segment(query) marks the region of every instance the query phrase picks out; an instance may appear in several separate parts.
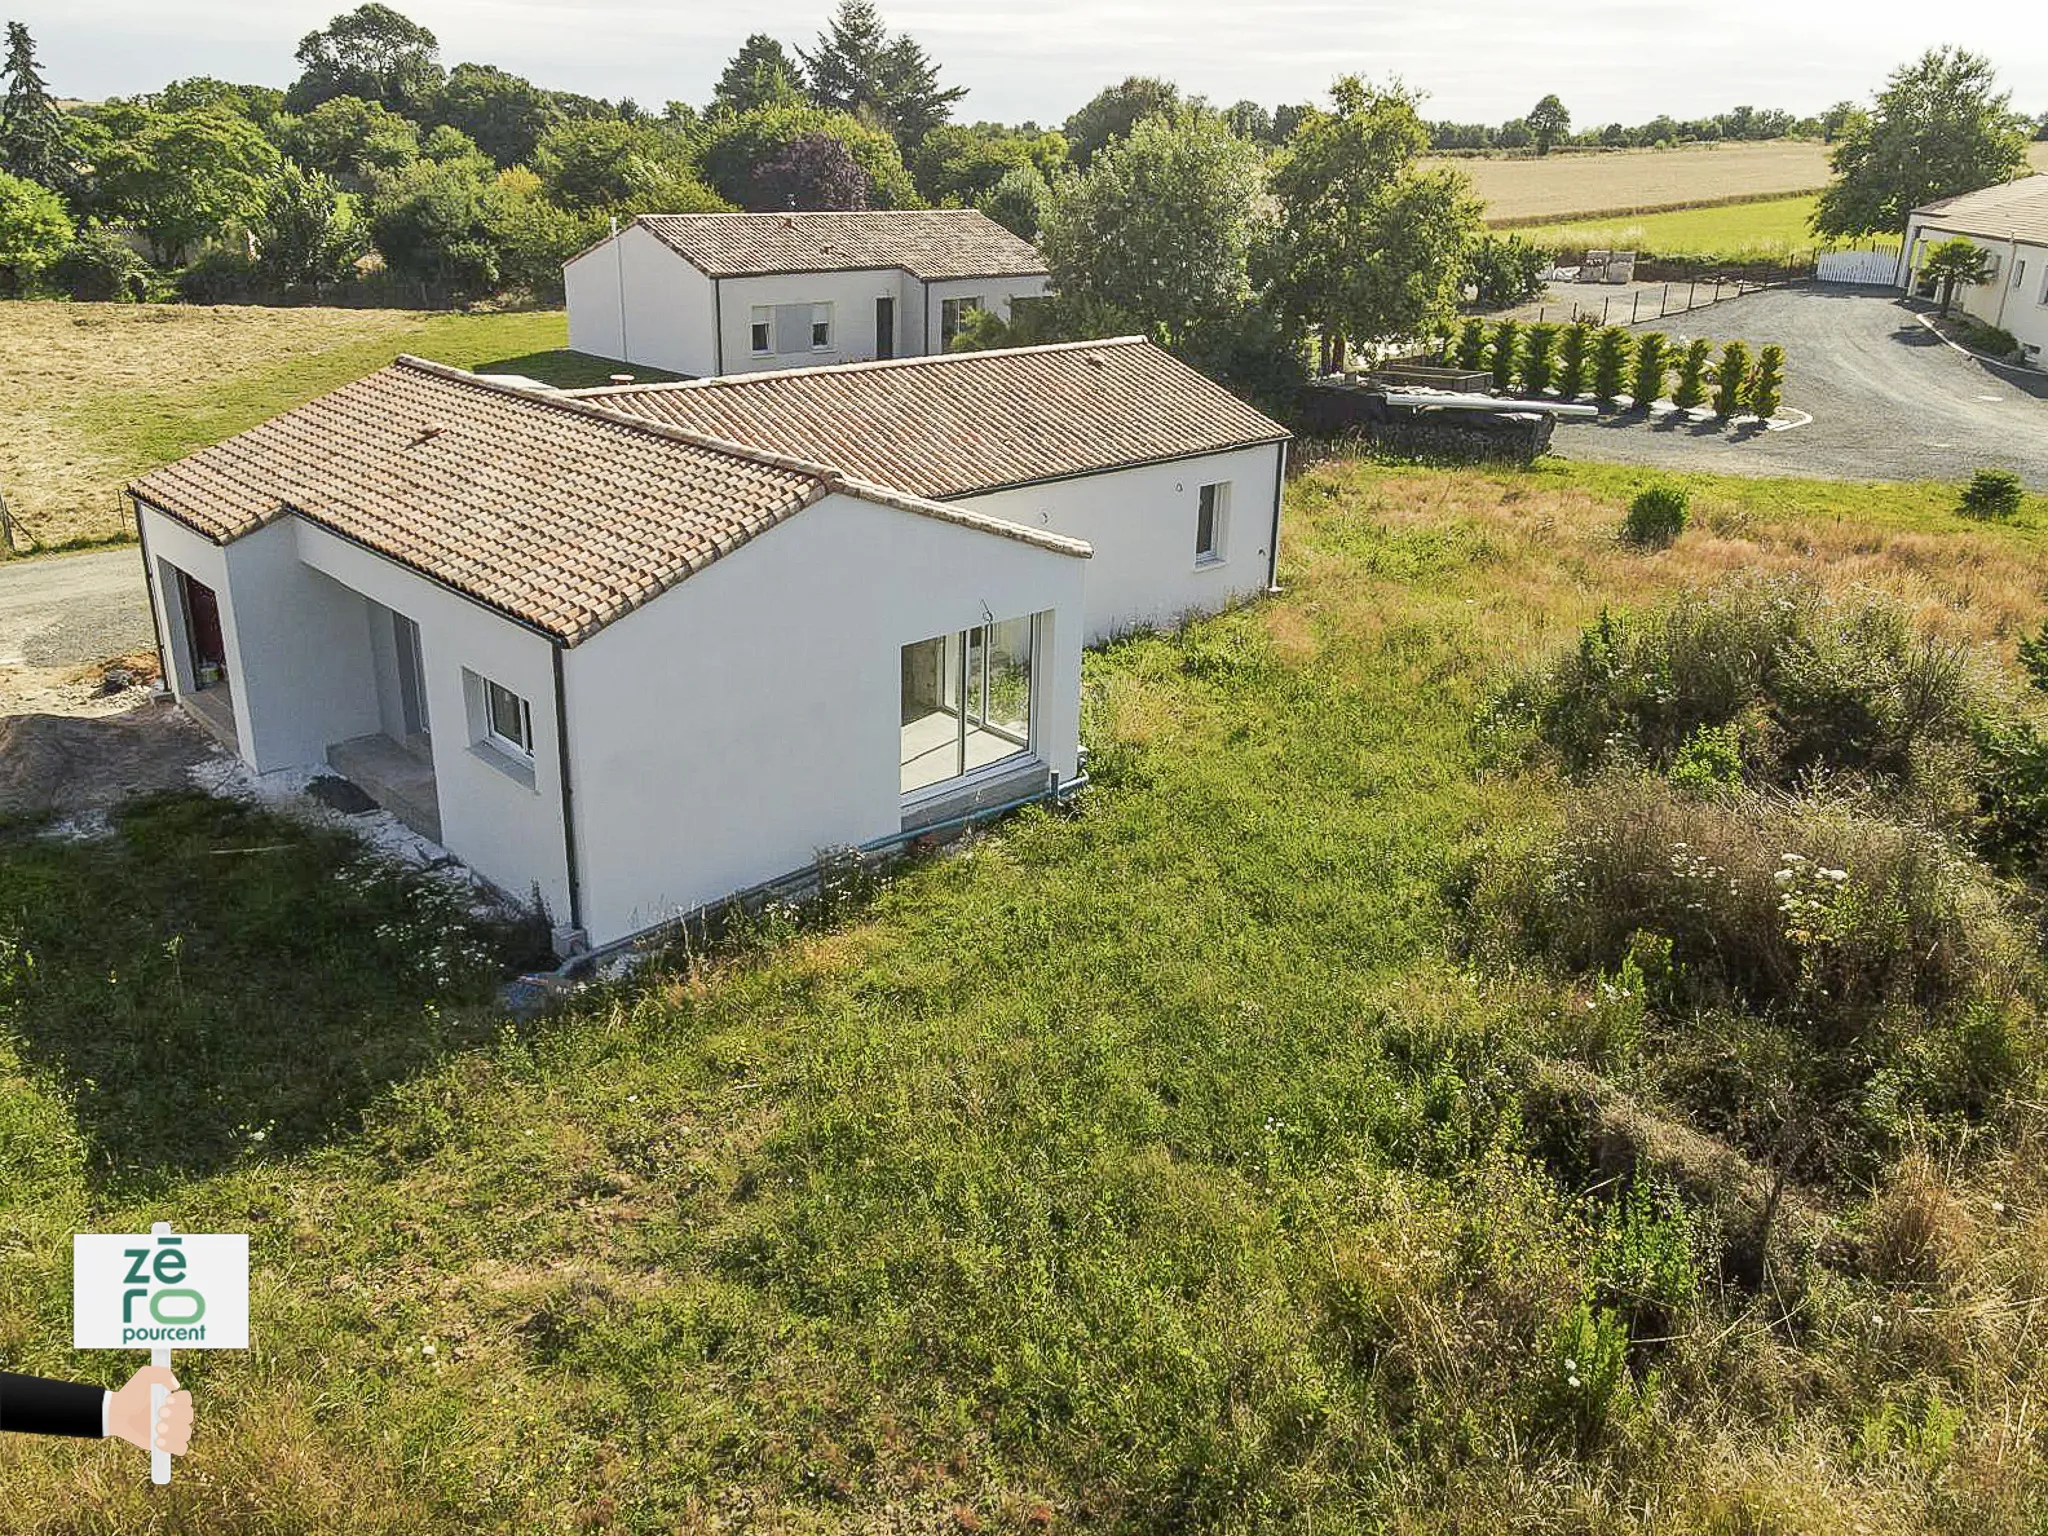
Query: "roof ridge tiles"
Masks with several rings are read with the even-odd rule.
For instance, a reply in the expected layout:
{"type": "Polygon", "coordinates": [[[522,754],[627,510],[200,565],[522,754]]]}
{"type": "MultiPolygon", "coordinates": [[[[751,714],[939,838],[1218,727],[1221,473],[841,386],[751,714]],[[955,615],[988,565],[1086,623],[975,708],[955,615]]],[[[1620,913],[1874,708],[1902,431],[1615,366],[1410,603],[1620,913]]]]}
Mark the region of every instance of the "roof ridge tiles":
{"type": "Polygon", "coordinates": [[[1121,336],[1036,344],[962,352],[953,352],[711,376],[702,378],[592,387],[558,392],[570,400],[587,400],[610,396],[746,386],[767,381],[825,375],[836,376],[927,366],[965,365],[973,361],[1151,344],[1149,338],[1136,334],[1121,336]]]}

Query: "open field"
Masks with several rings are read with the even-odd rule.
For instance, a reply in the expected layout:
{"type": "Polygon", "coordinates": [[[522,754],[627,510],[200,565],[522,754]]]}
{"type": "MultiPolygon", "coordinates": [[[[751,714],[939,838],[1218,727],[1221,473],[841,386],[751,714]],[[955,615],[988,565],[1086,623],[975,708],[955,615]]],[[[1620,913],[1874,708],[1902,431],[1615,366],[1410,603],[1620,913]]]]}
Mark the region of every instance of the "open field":
{"type": "Polygon", "coordinates": [[[17,516],[45,547],[132,536],[132,523],[119,503],[119,488],[138,473],[255,424],[409,352],[466,367],[496,365],[506,371],[553,374],[555,383],[601,383],[615,365],[565,354],[566,318],[562,311],[471,314],[336,309],[106,305],[15,301],[0,306],[0,490],[17,516]]]}
{"type": "Polygon", "coordinates": [[[1812,194],[1613,219],[1575,221],[1518,228],[1515,233],[1534,244],[1557,250],[1609,249],[1634,250],[1646,256],[1706,256],[1729,261],[1781,259],[1810,255],[1820,244],[1808,226],[1816,201],[1812,194]]]}
{"type": "MultiPolygon", "coordinates": [[[[2048,1197],[2029,1111],[1990,1111],[1916,1164],[1910,1063],[1873,1092],[1908,1172],[1787,1190],[1799,1226],[1763,1285],[1716,1261],[1729,1215],[1645,1184],[1633,1205],[1547,1139],[1587,1134],[1577,1107],[1538,1124],[1533,1084],[1554,1079],[1627,1095],[1627,1130],[1675,1156],[1739,1156],[1659,1096],[1660,1057],[1687,1047],[1621,983],[1492,962],[1467,943],[1470,892],[1555,846],[1566,792],[1553,773],[1493,757],[1471,727],[1504,659],[1564,653],[1600,612],[1741,572],[1805,572],[1840,589],[1880,593],[1997,667],[2041,617],[2048,503],[2001,527],[1953,517],[1949,488],[1698,479],[1693,528],[1669,551],[1636,553],[1614,537],[1637,470],[1553,464],[1528,473],[1379,468],[1334,460],[1293,483],[1278,599],[1089,657],[1086,725],[1096,783],[1075,813],[1027,813],[813,928],[776,921],[523,1026],[488,1019],[480,941],[288,826],[172,803],[97,846],[12,839],[0,860],[0,1355],[12,1369],[116,1377],[130,1362],[68,1351],[69,1234],[148,1223],[252,1233],[253,1353],[178,1357],[198,1400],[196,1449],[162,1491],[123,1447],[4,1438],[0,1530],[15,1532],[923,1531],[1884,1532],[1893,1536],[2028,1528],[2048,1494],[2048,1448],[2031,1422],[2048,1380],[2034,1308],[2048,1281],[2048,1197]],[[1939,1262],[1894,1272],[1870,1257],[1906,1192],[1924,1194],[1939,1262]],[[1618,1356],[1578,1304],[1640,1282],[1665,1299],[1618,1356]]],[[[2041,1099],[2024,1050],[1981,1088],[2041,1099]]]]}
{"type": "MultiPolygon", "coordinates": [[[[1452,165],[1471,178],[1493,224],[1503,226],[1601,220],[1646,211],[1746,200],[1776,199],[1815,192],[1829,181],[1828,147],[1815,142],[1768,142],[1528,157],[1448,157],[1434,163],[1452,165]]],[[[2035,143],[2029,152],[2037,170],[2048,171],[2048,143],[2035,143]]]]}

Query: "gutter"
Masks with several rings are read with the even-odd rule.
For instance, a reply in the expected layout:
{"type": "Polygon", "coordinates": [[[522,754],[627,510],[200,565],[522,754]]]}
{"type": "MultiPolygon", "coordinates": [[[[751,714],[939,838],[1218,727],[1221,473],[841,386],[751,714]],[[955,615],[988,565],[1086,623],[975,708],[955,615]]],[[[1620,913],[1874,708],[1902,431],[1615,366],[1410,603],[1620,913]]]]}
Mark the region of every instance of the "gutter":
{"type": "Polygon", "coordinates": [[[559,640],[551,646],[558,755],[558,773],[565,862],[568,890],[570,927],[580,933],[583,928],[581,892],[575,827],[565,689],[564,646],[559,640]]]}

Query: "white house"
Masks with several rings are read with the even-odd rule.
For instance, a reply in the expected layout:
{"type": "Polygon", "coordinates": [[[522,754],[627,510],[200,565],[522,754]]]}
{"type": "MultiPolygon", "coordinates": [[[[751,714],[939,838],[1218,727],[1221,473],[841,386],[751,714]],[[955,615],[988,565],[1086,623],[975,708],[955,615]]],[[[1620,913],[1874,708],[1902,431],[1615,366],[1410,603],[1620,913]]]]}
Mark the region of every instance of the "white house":
{"type": "Polygon", "coordinates": [[[576,392],[591,405],[727,441],[834,465],[851,475],[940,503],[1082,540],[1095,552],[1086,570],[1086,638],[1090,645],[1124,632],[1219,610],[1274,584],[1288,431],[1142,337],[1126,338],[576,392]]]}
{"type": "Polygon", "coordinates": [[[975,209],[644,215],[564,265],[572,349],[693,378],[944,351],[967,313],[991,309],[1007,320],[1013,302],[1045,293],[1046,265],[1032,246],[975,209]]]}
{"type": "Polygon", "coordinates": [[[1989,256],[1987,281],[1957,289],[1960,308],[1984,323],[2007,331],[2020,343],[2024,359],[2032,366],[2048,366],[2048,180],[2048,178],[2039,174],[1919,207],[1910,213],[1900,258],[1899,285],[1934,297],[1931,281],[1920,274],[1931,249],[1956,236],[1966,237],[1989,256]]]}
{"type": "MultiPolygon", "coordinates": [[[[509,894],[536,894],[556,920],[561,945],[605,944],[809,864],[822,849],[874,843],[1053,789],[1076,774],[1089,543],[1055,529],[1022,484],[1005,514],[1001,493],[942,501],[875,482],[873,471],[743,444],[590,402],[407,359],[131,484],[167,682],[185,706],[258,771],[331,766],[509,894]]],[[[1044,443],[940,435],[920,462],[974,458],[1033,466],[1038,485],[1093,485],[1093,519],[1106,529],[1180,516],[1200,476],[1272,464],[1278,445],[1234,446],[1262,418],[1176,365],[1146,364],[1169,396],[1159,407],[1104,386],[1116,368],[1069,347],[987,364],[1061,400],[1032,402],[1033,433],[1063,422],[1044,443]],[[1133,478],[1104,473],[1104,453],[1123,455],[1133,478]],[[1170,478],[1173,500],[1148,500],[1170,478]]],[[[1234,489],[1202,499],[1228,550],[1240,535],[1234,489]]],[[[1176,578],[1193,572],[1191,510],[1170,551],[1176,578]]],[[[1273,536],[1255,522],[1242,530],[1248,559],[1273,536]]],[[[1103,360],[1135,353],[1121,342],[1092,349],[1103,360]]],[[[1196,591],[1205,606],[1238,582],[1196,591]]]]}

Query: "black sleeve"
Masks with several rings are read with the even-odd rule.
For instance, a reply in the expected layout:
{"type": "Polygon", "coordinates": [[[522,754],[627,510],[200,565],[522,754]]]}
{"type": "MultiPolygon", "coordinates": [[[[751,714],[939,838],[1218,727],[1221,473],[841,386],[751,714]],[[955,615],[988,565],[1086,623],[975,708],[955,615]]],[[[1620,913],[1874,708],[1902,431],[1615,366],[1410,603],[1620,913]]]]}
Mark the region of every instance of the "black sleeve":
{"type": "Polygon", "coordinates": [[[99,1387],[0,1372],[0,1430],[63,1436],[101,1438],[104,1391],[99,1387]]]}

